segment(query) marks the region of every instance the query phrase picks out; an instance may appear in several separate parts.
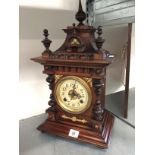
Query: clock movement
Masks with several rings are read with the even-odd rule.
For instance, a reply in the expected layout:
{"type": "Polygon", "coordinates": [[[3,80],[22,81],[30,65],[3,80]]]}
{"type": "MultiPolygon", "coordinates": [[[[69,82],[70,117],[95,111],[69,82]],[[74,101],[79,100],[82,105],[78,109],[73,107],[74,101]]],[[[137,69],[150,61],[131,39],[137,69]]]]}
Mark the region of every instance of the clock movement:
{"type": "Polygon", "coordinates": [[[106,68],[111,62],[106,56],[105,51],[101,48],[105,40],[101,37],[102,33],[102,28],[100,25],[97,29],[92,26],[87,25],[82,22],[86,19],[86,15],[82,8],[81,1],[79,1],[79,8],[76,14],[76,18],[80,23],[76,25],[75,23],[63,30],[66,34],[66,38],[64,42],[60,48],[53,52],[49,49],[51,42],[48,38],[48,30],[45,28],[44,33],[45,39],[41,42],[45,45],[45,50],[40,57],[32,58],[32,60],[39,63],[43,65],[44,67],[43,73],[48,75],[46,80],[49,84],[49,87],[51,91],[49,103],[49,107],[46,111],[48,114],[48,118],[37,129],[44,133],[57,135],[62,137],[92,144],[102,148],[107,148],[109,143],[110,136],[114,120],[113,115],[105,109],[105,97],[106,75],[106,68]],[[98,37],[95,37],[95,33],[97,33],[98,37]]]}

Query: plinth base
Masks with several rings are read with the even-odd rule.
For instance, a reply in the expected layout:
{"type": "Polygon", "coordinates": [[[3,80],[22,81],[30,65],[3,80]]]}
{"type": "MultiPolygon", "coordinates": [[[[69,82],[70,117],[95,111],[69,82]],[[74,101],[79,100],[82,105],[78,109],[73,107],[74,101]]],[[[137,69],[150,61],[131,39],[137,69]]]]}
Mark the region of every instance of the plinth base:
{"type": "Polygon", "coordinates": [[[84,142],[95,145],[98,147],[103,148],[108,148],[109,141],[112,128],[114,122],[114,118],[112,114],[111,114],[107,111],[105,111],[103,115],[104,115],[103,122],[103,128],[102,132],[99,132],[91,130],[86,129],[81,127],[77,127],[62,123],[59,122],[46,120],[43,124],[38,127],[38,131],[39,130],[44,133],[56,135],[60,136],[65,138],[74,140],[84,142]],[[71,129],[78,131],[79,131],[79,134],[77,138],[72,138],[74,137],[69,136],[69,133],[71,129]]]}

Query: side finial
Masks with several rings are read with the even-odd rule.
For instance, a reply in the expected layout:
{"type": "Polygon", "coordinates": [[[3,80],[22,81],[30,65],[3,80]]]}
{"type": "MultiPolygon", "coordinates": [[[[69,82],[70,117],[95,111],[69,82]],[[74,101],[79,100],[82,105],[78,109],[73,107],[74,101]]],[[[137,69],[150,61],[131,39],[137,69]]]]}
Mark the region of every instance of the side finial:
{"type": "Polygon", "coordinates": [[[43,30],[43,34],[45,37],[44,41],[43,39],[42,42],[45,48],[45,50],[42,54],[42,57],[49,58],[52,53],[50,49],[49,48],[52,41],[48,39],[48,36],[49,34],[47,29],[45,29],[43,30]]]}
{"type": "Polygon", "coordinates": [[[83,22],[86,18],[86,14],[83,10],[81,2],[81,0],[79,0],[79,8],[77,13],[76,14],[76,18],[79,22],[79,25],[84,25],[83,22]]]}
{"type": "Polygon", "coordinates": [[[102,26],[98,26],[97,30],[98,38],[96,40],[96,45],[99,51],[101,51],[102,46],[105,41],[106,40],[101,37],[101,36],[103,32],[102,31],[102,26]]]}
{"type": "Polygon", "coordinates": [[[76,26],[74,22],[73,24],[73,35],[77,34],[76,33],[76,31],[75,26],[76,26]]]}

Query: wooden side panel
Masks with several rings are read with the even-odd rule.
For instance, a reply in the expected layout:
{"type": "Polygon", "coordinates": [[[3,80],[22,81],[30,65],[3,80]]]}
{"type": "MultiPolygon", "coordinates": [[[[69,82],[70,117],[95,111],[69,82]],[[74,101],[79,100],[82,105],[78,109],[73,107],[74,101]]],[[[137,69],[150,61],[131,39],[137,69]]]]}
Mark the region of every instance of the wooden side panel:
{"type": "Polygon", "coordinates": [[[131,37],[132,29],[132,25],[130,22],[128,25],[128,40],[127,55],[127,61],[126,72],[125,87],[125,94],[123,106],[123,117],[126,118],[128,117],[128,103],[129,89],[129,82],[130,78],[129,80],[130,70],[130,62],[131,48],[131,37]]]}

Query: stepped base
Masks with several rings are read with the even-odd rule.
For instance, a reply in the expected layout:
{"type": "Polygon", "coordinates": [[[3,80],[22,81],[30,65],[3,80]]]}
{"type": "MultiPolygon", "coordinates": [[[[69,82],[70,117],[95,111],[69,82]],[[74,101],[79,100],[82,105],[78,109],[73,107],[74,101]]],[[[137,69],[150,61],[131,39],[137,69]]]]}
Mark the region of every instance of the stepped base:
{"type": "Polygon", "coordinates": [[[75,140],[77,141],[84,142],[95,145],[98,147],[103,148],[108,148],[109,141],[112,128],[113,127],[114,119],[113,115],[112,115],[107,111],[105,111],[103,115],[104,115],[103,129],[102,132],[99,132],[86,129],[85,128],[72,126],[61,122],[61,123],[59,122],[46,120],[43,124],[38,127],[38,131],[39,130],[44,133],[51,134],[63,137],[69,139],[75,140]],[[79,134],[77,138],[72,138],[74,137],[69,136],[69,133],[71,129],[78,131],[79,131],[79,134]]]}

